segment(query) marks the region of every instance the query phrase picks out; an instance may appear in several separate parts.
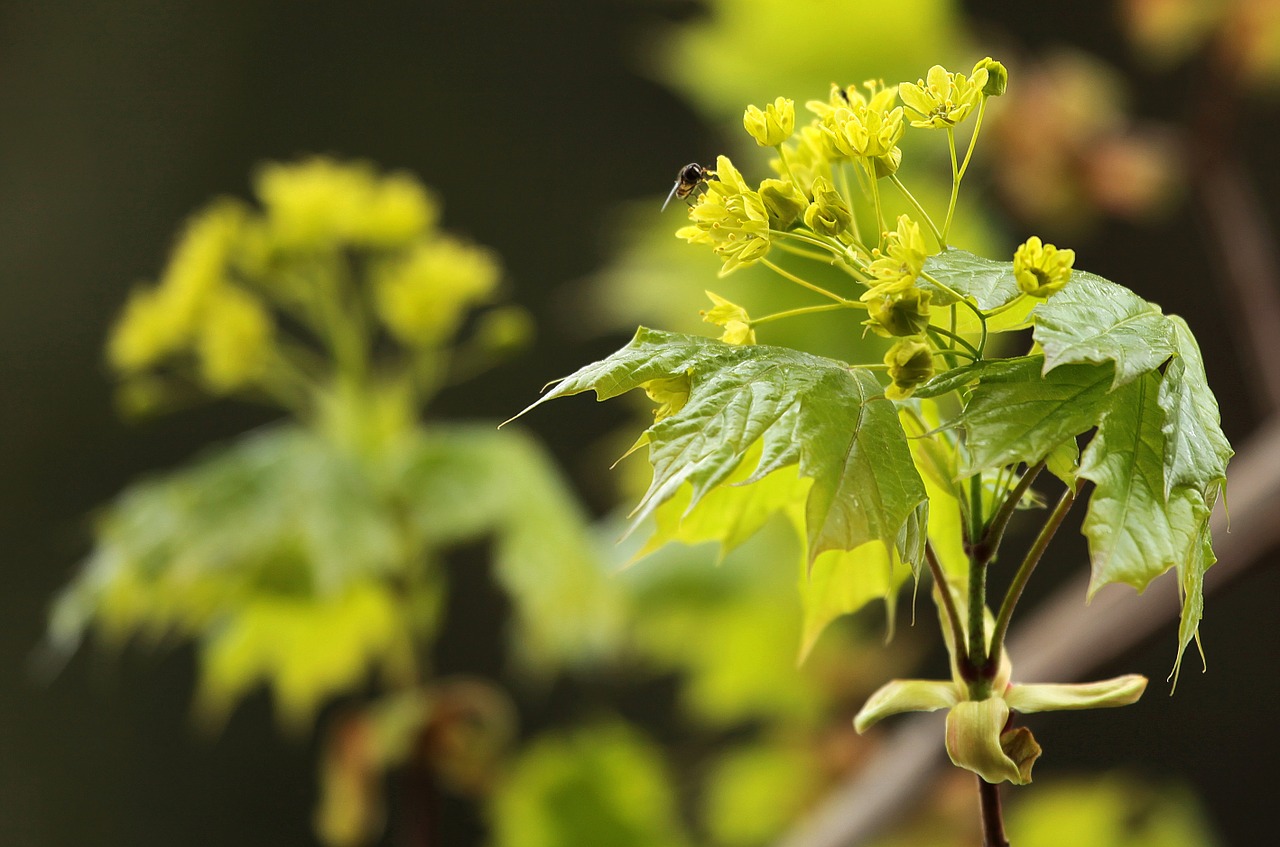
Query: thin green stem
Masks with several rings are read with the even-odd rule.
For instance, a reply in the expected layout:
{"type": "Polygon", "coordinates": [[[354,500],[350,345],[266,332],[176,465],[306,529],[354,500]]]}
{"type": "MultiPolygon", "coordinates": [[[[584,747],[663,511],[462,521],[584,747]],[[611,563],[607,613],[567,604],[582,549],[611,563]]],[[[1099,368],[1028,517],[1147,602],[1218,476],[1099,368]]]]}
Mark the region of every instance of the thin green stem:
{"type": "Polygon", "coordinates": [[[870,190],[873,200],[877,230],[877,237],[876,242],[878,247],[883,247],[883,239],[886,228],[882,207],[878,183],[874,170],[874,165],[868,160],[863,160],[870,184],[870,190]]]}
{"type": "MultiPolygon", "coordinates": [[[[957,651],[966,651],[964,630],[958,610],[951,592],[951,588],[931,543],[926,541],[925,555],[937,589],[943,604],[945,615],[950,625],[953,642],[957,651]]],[[[966,654],[960,653],[965,662],[968,658],[966,654]]],[[[956,662],[961,663],[962,658],[958,657],[956,662]]]]}
{"type": "Polygon", "coordinates": [[[781,230],[769,229],[770,236],[790,238],[815,246],[819,247],[832,254],[834,258],[839,259],[844,258],[844,250],[843,246],[837,246],[823,240],[797,232],[781,230]]]}
{"type": "Polygon", "coordinates": [[[944,235],[949,234],[958,198],[959,189],[970,162],[981,127],[987,100],[985,95],[980,104],[974,131],[969,140],[963,163],[958,166],[956,162],[957,154],[954,137],[954,129],[949,126],[947,131],[951,156],[953,179],[952,190],[946,219],[943,230],[944,235]]]}
{"type": "Polygon", "coordinates": [[[786,318],[848,308],[856,308],[860,306],[865,309],[865,305],[859,303],[855,305],[851,302],[848,306],[844,303],[835,303],[791,309],[757,318],[750,321],[752,327],[786,318]]]}
{"type": "Polygon", "coordinates": [[[857,209],[850,189],[847,166],[843,163],[837,163],[835,167],[841,184],[841,191],[850,209],[851,215],[851,229],[854,237],[859,244],[863,242],[860,230],[860,225],[858,220],[857,209]]]}
{"type": "Polygon", "coordinates": [[[968,352],[957,350],[953,348],[946,352],[951,352],[966,356],[969,360],[977,361],[980,357],[977,349],[961,336],[943,328],[930,325],[927,330],[930,334],[944,337],[963,346],[968,352]]]}
{"type": "Polygon", "coordinates": [[[992,642],[992,662],[998,662],[1005,638],[1013,612],[1034,569],[1073,505],[1076,498],[1076,490],[1074,486],[1065,491],[1036,538],[1017,571],[1007,591],[996,619],[992,642]]]}
{"type": "Polygon", "coordinates": [[[865,245],[855,241],[852,245],[846,245],[832,239],[795,232],[770,229],[771,236],[793,238],[802,242],[821,247],[832,254],[834,266],[846,271],[852,277],[865,284],[869,284],[866,276],[862,272],[864,260],[857,250],[869,255],[865,245]]]}
{"type": "Polygon", "coordinates": [[[984,353],[988,337],[987,316],[977,305],[961,295],[948,286],[929,274],[921,272],[920,276],[952,297],[959,303],[963,304],[972,311],[979,321],[980,329],[980,338],[977,349],[980,359],[984,353]]]}
{"type": "Polygon", "coordinates": [[[998,550],[1006,528],[1019,503],[1036,478],[1046,466],[1046,460],[1042,460],[1031,467],[1023,474],[1015,488],[1010,491],[988,525],[984,534],[978,543],[987,555],[988,560],[994,559],[995,555],[998,550]]]}
{"type": "Polygon", "coordinates": [[[888,176],[889,180],[895,184],[927,224],[940,249],[945,249],[946,245],[942,234],[931,217],[916,198],[895,173],[888,176]]]}
{"type": "Polygon", "coordinates": [[[971,157],[976,146],[976,142],[980,132],[987,102],[987,97],[984,96],[980,104],[975,124],[975,128],[973,133],[970,138],[968,147],[966,154],[958,172],[958,178],[962,180],[967,170],[971,157]]]}
{"type": "Polygon", "coordinates": [[[948,235],[953,217],[958,195],[961,180],[956,151],[954,129],[948,125],[947,134],[952,170],[952,186],[947,213],[942,232],[944,241],[948,235]]]}
{"type": "Polygon", "coordinates": [[[826,263],[832,263],[834,257],[797,247],[781,241],[775,241],[773,245],[786,252],[812,260],[826,263]]]}
{"type": "Polygon", "coordinates": [[[977,307],[958,292],[929,274],[922,271],[918,275],[950,296],[956,301],[964,304],[977,313],[981,314],[977,307]]]}
{"type": "Polygon", "coordinates": [[[829,298],[843,306],[848,306],[858,301],[851,301],[799,277],[782,268],[766,259],[760,259],[762,264],[781,276],[816,293],[829,298]]]}
{"type": "Polygon", "coordinates": [[[783,145],[779,144],[774,148],[778,153],[781,162],[786,175],[797,189],[804,193],[800,183],[795,177],[793,173],[786,155],[783,145]]]}
{"type": "Polygon", "coordinates": [[[1027,295],[1021,294],[1005,304],[994,309],[987,313],[988,320],[1009,310],[1023,301],[1027,295]]]}

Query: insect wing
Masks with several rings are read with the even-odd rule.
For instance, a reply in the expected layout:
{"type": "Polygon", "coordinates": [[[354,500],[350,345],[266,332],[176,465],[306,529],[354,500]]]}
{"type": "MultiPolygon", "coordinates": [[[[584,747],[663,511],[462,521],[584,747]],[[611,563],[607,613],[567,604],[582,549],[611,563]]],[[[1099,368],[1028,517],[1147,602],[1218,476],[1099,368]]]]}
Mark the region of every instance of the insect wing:
{"type": "Polygon", "coordinates": [[[681,181],[678,177],[662,206],[662,210],[664,210],[670,202],[677,194],[681,186],[681,181]]]}

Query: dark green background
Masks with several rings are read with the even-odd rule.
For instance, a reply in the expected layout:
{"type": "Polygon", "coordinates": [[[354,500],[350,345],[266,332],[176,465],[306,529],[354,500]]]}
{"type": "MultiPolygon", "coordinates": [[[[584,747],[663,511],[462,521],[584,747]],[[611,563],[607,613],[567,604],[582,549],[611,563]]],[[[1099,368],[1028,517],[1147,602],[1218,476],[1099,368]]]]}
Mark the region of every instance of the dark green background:
{"type": "MultiPolygon", "coordinates": [[[[186,719],[193,677],[189,651],[116,657],[86,650],[50,680],[31,665],[49,599],[89,547],[89,514],[140,474],[175,466],[208,444],[265,421],[264,412],[233,405],[208,406],[140,425],[118,423],[100,353],[104,334],[131,285],[159,270],[180,219],[216,193],[245,194],[257,162],[315,152],[358,157],[415,171],[445,199],[445,224],[495,248],[505,259],[514,296],[536,314],[543,332],[533,354],[443,398],[440,414],[506,418],[544,382],[617,344],[565,319],[573,282],[604,262],[604,212],[622,201],[661,196],[678,166],[691,159],[710,160],[720,145],[677,97],[637,71],[640,46],[671,22],[699,12],[692,3],[626,2],[377,3],[121,0],[110,3],[0,3],[0,575],[0,845],[272,845],[309,843],[314,774],[308,742],[278,736],[262,695],[241,708],[219,740],[198,738],[186,719]]],[[[1273,625],[1280,573],[1260,567],[1212,599],[1203,629],[1213,672],[1186,674],[1175,699],[1162,698],[1174,643],[1173,629],[1108,671],[1142,671],[1153,677],[1151,693],[1142,710],[1043,717],[1035,730],[1048,751],[1036,778],[1104,761],[1194,783],[1230,844],[1262,843],[1274,809],[1278,645],[1273,625]]],[[[1109,226],[1076,247],[1090,267],[1191,318],[1223,405],[1225,430],[1239,441],[1257,420],[1230,336],[1233,328],[1189,209],[1159,230],[1109,226]]],[[[1041,4],[1003,5],[975,3],[985,31],[1035,47],[1067,40],[1109,56],[1120,44],[1101,7],[1050,14],[1041,4]]],[[[495,625],[504,608],[482,573],[458,569],[458,620],[486,621],[481,628],[453,624],[443,637],[442,670],[494,673],[503,663],[495,625]]],[[[597,491],[575,449],[606,432],[622,412],[583,401],[553,406],[529,421],[588,491],[597,491]]],[[[1245,151],[1267,196],[1276,197],[1277,172],[1267,150],[1276,107],[1264,104],[1243,128],[1245,151]]],[[[1178,119],[1181,80],[1134,75],[1142,112],[1178,119]]],[[[459,806],[446,843],[464,843],[476,822],[459,806]]],[[[1083,559],[1083,544],[1071,541],[1056,562],[1059,571],[1083,559]]],[[[574,698],[544,699],[536,724],[574,698]]]]}

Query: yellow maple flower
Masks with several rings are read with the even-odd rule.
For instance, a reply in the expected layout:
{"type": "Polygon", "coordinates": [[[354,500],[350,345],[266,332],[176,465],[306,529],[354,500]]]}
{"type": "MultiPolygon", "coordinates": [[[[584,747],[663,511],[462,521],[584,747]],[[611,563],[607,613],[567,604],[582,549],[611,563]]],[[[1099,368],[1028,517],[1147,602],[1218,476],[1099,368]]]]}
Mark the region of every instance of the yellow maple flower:
{"type": "Polygon", "coordinates": [[[1026,294],[1040,298],[1046,298],[1064,287],[1070,279],[1075,256],[1074,250],[1060,249],[1052,244],[1044,244],[1038,236],[1033,236],[1017,248],[1013,261],[1013,272],[1020,289],[1026,294]]]}
{"type": "Polygon", "coordinates": [[[914,286],[927,257],[927,250],[920,225],[904,214],[899,216],[896,229],[886,234],[884,249],[877,248],[873,253],[873,260],[868,267],[870,274],[877,280],[860,298],[864,303],[890,295],[904,292],[914,286]]]}
{"type": "Polygon", "coordinates": [[[919,128],[947,128],[959,124],[981,103],[989,73],[986,67],[977,67],[969,78],[960,73],[950,73],[940,65],[934,65],[927,73],[926,78],[913,83],[902,83],[897,89],[906,107],[919,116],[911,120],[911,126],[919,128]]]}
{"type": "Polygon", "coordinates": [[[756,336],[751,324],[751,320],[746,310],[710,291],[706,291],[707,296],[711,299],[714,305],[712,309],[699,311],[704,321],[725,328],[720,340],[726,343],[736,345],[752,345],[756,343],[756,336]]]}
{"type": "Polygon", "coordinates": [[[794,130],[795,120],[795,109],[793,101],[779,96],[772,104],[767,104],[763,110],[750,104],[745,111],[743,121],[745,129],[756,141],[760,147],[777,147],[790,138],[794,130]]]}
{"type": "Polygon", "coordinates": [[[489,299],[495,293],[500,275],[499,263],[490,251],[447,237],[440,237],[417,244],[404,254],[379,268],[375,279],[375,305],[379,316],[393,335],[401,342],[414,347],[438,345],[451,338],[469,309],[489,299]]]}
{"type": "Polygon", "coordinates": [[[689,212],[692,225],[677,230],[676,235],[692,243],[706,243],[724,260],[720,275],[725,276],[738,268],[752,264],[764,257],[770,249],[770,217],[761,196],[749,186],[728,158],[720,155],[714,172],[716,179],[708,181],[706,189],[689,212]]]}

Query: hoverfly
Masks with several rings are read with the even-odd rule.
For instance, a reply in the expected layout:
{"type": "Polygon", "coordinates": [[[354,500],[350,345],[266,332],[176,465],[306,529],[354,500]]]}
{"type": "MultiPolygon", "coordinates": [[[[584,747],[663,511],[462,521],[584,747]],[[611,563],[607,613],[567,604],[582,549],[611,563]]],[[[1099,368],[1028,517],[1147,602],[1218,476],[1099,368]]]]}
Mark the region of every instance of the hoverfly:
{"type": "Polygon", "coordinates": [[[672,198],[686,199],[705,184],[715,173],[711,170],[695,162],[683,166],[679,171],[672,189],[662,207],[664,211],[672,198]]]}

